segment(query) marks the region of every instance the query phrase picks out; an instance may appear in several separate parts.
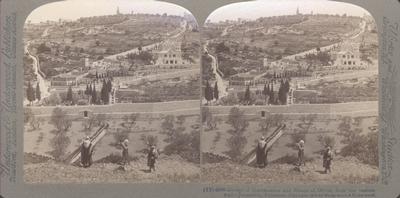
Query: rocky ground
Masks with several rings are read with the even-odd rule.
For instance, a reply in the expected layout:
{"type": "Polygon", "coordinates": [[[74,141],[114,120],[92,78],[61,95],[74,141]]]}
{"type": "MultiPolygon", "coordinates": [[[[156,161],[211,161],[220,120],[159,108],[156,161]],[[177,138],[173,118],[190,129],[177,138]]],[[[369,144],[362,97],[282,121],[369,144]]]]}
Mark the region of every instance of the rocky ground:
{"type": "Polygon", "coordinates": [[[237,164],[227,161],[216,163],[204,164],[202,167],[202,181],[204,182],[216,184],[373,184],[378,181],[379,169],[376,167],[364,164],[353,158],[336,158],[333,163],[332,173],[324,175],[321,160],[317,160],[308,163],[300,171],[296,170],[294,165],[289,164],[273,163],[269,164],[265,169],[261,169],[244,165],[237,164]]]}
{"type": "Polygon", "coordinates": [[[58,163],[51,160],[47,161],[48,162],[24,164],[24,180],[28,183],[183,183],[198,182],[200,178],[200,169],[199,165],[187,162],[178,156],[163,156],[157,161],[156,168],[157,168],[156,172],[149,173],[148,170],[146,158],[141,158],[131,162],[124,170],[120,165],[111,163],[94,163],[91,167],[86,168],[58,163]]]}

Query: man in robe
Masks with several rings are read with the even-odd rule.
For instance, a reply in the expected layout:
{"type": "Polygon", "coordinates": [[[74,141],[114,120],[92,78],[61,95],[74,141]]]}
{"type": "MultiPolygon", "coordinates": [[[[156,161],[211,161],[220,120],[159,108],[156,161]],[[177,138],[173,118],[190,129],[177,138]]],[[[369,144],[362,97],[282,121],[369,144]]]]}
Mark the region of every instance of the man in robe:
{"type": "Polygon", "coordinates": [[[264,168],[266,165],[266,159],[267,155],[265,149],[267,144],[266,140],[264,136],[262,136],[258,142],[256,149],[256,158],[257,166],[260,168],[264,168]]]}

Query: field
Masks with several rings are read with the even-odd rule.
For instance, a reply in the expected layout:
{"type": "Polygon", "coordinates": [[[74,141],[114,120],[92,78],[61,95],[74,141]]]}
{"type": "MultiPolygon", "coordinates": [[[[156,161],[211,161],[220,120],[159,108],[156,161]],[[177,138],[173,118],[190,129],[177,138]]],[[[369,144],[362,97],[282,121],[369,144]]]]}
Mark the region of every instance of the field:
{"type": "MultiPolygon", "coordinates": [[[[321,155],[319,153],[324,147],[318,140],[318,135],[325,135],[334,137],[336,143],[334,148],[338,153],[343,146],[339,141],[343,139],[339,134],[338,127],[341,122],[341,120],[326,118],[324,119],[318,118],[305,136],[306,148],[305,155],[313,159],[321,155]]],[[[222,117],[217,125],[217,129],[204,131],[202,135],[203,152],[207,152],[225,156],[225,153],[230,149],[227,147],[226,140],[231,136],[226,132],[232,127],[224,122],[225,118],[222,117]]],[[[291,143],[291,135],[296,133],[299,128],[298,127],[301,122],[299,118],[290,118],[290,116],[285,116],[283,123],[287,124],[284,131],[284,135],[278,140],[269,153],[269,161],[274,161],[286,156],[297,155],[297,151],[287,146],[291,143]]],[[[259,125],[260,119],[250,118],[249,121],[249,125],[244,134],[247,140],[247,143],[243,150],[243,154],[250,152],[256,145],[257,140],[263,135],[267,137],[272,133],[275,128],[272,128],[266,132],[262,130],[259,125]]],[[[370,133],[370,127],[374,126],[374,122],[377,118],[375,115],[370,117],[355,117],[359,122],[357,127],[361,129],[363,133],[370,133]]]]}
{"type": "MultiPolygon", "coordinates": [[[[146,110],[137,109],[126,113],[114,111],[108,115],[106,110],[89,111],[97,115],[103,115],[103,121],[109,124],[104,137],[95,145],[93,157],[94,165],[84,170],[78,166],[68,165],[58,160],[54,155],[54,146],[53,142],[56,136],[56,128],[50,121],[53,108],[31,110],[35,117],[41,120],[40,126],[35,129],[28,122],[25,126],[24,138],[25,166],[25,181],[32,183],[57,183],[72,182],[87,183],[110,182],[116,183],[135,182],[145,183],[174,182],[183,183],[197,181],[200,173],[200,167],[195,158],[187,158],[188,153],[199,152],[197,148],[176,148],[174,141],[180,141],[183,137],[190,145],[200,138],[198,109],[177,111],[175,107],[175,111],[162,113],[153,113],[151,106],[147,106],[146,110]],[[156,173],[147,173],[146,151],[150,140],[154,142],[161,153],[157,165],[158,169],[156,173]],[[129,139],[129,145],[130,165],[124,170],[120,170],[121,150],[118,144],[125,137],[129,139]],[[171,136],[167,133],[170,130],[181,133],[173,136],[178,139],[168,140],[171,136]],[[127,118],[133,115],[133,119],[127,118]],[[82,175],[86,178],[81,180],[82,175]]],[[[74,111],[74,107],[68,108],[63,108],[67,118],[71,120],[71,126],[65,133],[70,143],[66,148],[62,158],[66,158],[72,152],[79,147],[84,137],[92,135],[99,128],[99,124],[94,124],[89,129],[87,124],[91,118],[85,118],[78,112],[74,111]]],[[[93,105],[91,109],[97,109],[93,105]]],[[[173,103],[168,106],[174,107],[173,103]]]]}
{"type": "Polygon", "coordinates": [[[378,76],[376,75],[372,77],[359,78],[355,79],[345,80],[326,82],[320,82],[314,85],[309,85],[305,87],[311,90],[316,90],[321,93],[318,97],[318,100],[321,100],[335,102],[349,102],[372,101],[378,101],[378,76]]]}
{"type": "Polygon", "coordinates": [[[26,164],[24,167],[24,181],[28,183],[37,184],[42,183],[63,184],[67,183],[80,184],[105,183],[184,183],[199,182],[200,166],[186,162],[178,156],[160,156],[160,158],[157,162],[157,172],[148,173],[147,170],[146,160],[142,158],[132,161],[125,171],[121,170],[119,164],[105,163],[96,163],[89,168],[82,171],[82,167],[71,166],[57,163],[53,161],[48,161],[43,163],[31,164],[26,164]]]}
{"type": "Polygon", "coordinates": [[[323,170],[322,165],[322,159],[317,159],[311,162],[306,163],[301,172],[295,170],[293,165],[289,164],[273,163],[269,164],[265,169],[261,169],[252,167],[225,162],[210,164],[205,164],[202,168],[202,178],[203,182],[215,184],[260,184],[264,185],[273,184],[312,184],[321,185],[325,184],[329,185],[334,184],[373,184],[378,182],[379,171],[377,167],[366,165],[353,158],[335,158],[333,163],[333,169],[331,174],[322,174],[323,170]]]}
{"type": "Polygon", "coordinates": [[[246,183],[263,184],[279,184],[296,183],[313,184],[317,183],[336,184],[350,183],[355,184],[368,184],[377,182],[379,172],[378,168],[377,149],[378,141],[377,137],[378,115],[377,110],[366,113],[351,113],[347,114],[329,105],[307,105],[311,108],[301,110],[302,105],[283,107],[267,107],[261,110],[259,106],[257,111],[266,110],[266,119],[255,113],[255,107],[237,107],[242,114],[234,114],[227,112],[228,107],[209,107],[209,114],[203,114],[203,120],[202,147],[203,171],[202,181],[221,184],[242,184],[246,183]],[[256,147],[258,141],[261,136],[269,137],[280,123],[286,125],[281,137],[276,141],[268,152],[268,166],[264,169],[259,169],[245,164],[241,159],[256,147]],[[322,161],[322,152],[327,144],[331,146],[334,153],[333,172],[327,175],[323,174],[322,161]],[[306,166],[298,170],[295,165],[297,161],[297,150],[295,144],[302,138],[305,142],[305,152],[306,166]],[[243,132],[238,132],[232,123],[228,122],[232,119],[240,126],[245,126],[243,132]],[[332,107],[325,110],[327,114],[322,114],[324,107],[332,107]],[[337,113],[330,112],[330,108],[335,109],[337,113]],[[235,134],[241,134],[239,139],[235,134]],[[233,146],[230,141],[236,142],[233,146]],[[363,149],[368,147],[373,150],[363,149]]]}

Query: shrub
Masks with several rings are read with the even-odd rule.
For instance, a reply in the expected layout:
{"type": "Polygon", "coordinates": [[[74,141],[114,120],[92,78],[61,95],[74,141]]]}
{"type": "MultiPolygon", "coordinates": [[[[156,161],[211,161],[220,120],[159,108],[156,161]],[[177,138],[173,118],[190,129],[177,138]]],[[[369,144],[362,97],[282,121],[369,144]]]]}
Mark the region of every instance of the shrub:
{"type": "Polygon", "coordinates": [[[236,94],[229,94],[225,97],[220,99],[221,106],[222,105],[235,105],[239,104],[239,99],[236,94]]]}
{"type": "Polygon", "coordinates": [[[374,132],[372,132],[365,135],[358,135],[354,136],[354,139],[352,139],[350,144],[348,144],[342,148],[341,153],[341,155],[346,156],[354,156],[358,159],[364,163],[376,166],[380,165],[379,164],[378,139],[378,133],[374,132]]]}
{"type": "Polygon", "coordinates": [[[118,130],[114,133],[113,134],[114,142],[113,142],[109,145],[112,146],[118,149],[122,149],[121,145],[121,141],[122,142],[126,139],[130,140],[129,139],[129,132],[131,132],[127,129],[116,129],[118,130]]]}
{"type": "MultiPolygon", "coordinates": [[[[377,166],[379,165],[378,146],[378,131],[371,130],[368,134],[362,134],[362,129],[358,128],[354,126],[357,122],[354,123],[352,117],[344,117],[339,127],[341,132],[339,134],[344,137],[342,141],[345,146],[341,150],[341,155],[346,156],[353,156],[355,157],[364,163],[377,166]]],[[[372,130],[375,127],[371,127],[372,130]]],[[[376,122],[373,124],[377,124],[376,122]]]]}
{"type": "Polygon", "coordinates": [[[162,131],[161,133],[167,136],[164,140],[167,144],[163,151],[167,155],[177,154],[187,161],[195,163],[200,163],[200,132],[199,127],[194,127],[192,132],[188,133],[185,133],[184,120],[181,116],[177,119],[172,115],[165,116],[161,125],[162,131]]]}
{"type": "Polygon", "coordinates": [[[65,155],[68,147],[70,143],[70,138],[64,133],[58,133],[60,134],[56,134],[54,138],[51,139],[50,144],[53,149],[50,153],[54,158],[56,162],[57,161],[60,162],[64,160],[66,156],[65,155]]]}
{"type": "Polygon", "coordinates": [[[190,133],[178,133],[164,149],[164,153],[168,155],[175,154],[179,155],[180,156],[184,159],[190,162],[195,163],[199,163],[200,161],[200,134],[199,130],[194,130],[190,133]]]}

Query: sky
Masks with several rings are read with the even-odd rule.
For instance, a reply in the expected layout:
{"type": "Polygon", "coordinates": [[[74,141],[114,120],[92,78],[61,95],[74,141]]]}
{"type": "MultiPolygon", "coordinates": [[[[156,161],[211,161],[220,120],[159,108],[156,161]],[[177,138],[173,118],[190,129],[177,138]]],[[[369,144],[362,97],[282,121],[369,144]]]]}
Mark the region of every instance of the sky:
{"type": "Polygon", "coordinates": [[[330,1],[326,0],[258,0],[256,1],[246,2],[230,4],[223,7],[219,8],[210,15],[207,20],[209,20],[212,22],[216,22],[228,20],[235,20],[239,18],[246,19],[256,19],[262,17],[285,15],[292,15],[296,13],[297,7],[299,7],[300,13],[309,14],[312,10],[314,14],[320,13],[321,14],[344,14],[356,16],[362,16],[366,13],[369,14],[366,10],[358,6],[346,3],[330,1]]]}
{"type": "Polygon", "coordinates": [[[50,20],[54,21],[55,20],[61,19],[74,20],[83,17],[107,15],[115,14],[118,6],[121,13],[125,13],[126,14],[131,13],[132,9],[136,13],[150,13],[154,14],[158,13],[161,14],[165,13],[173,15],[182,15],[187,10],[177,5],[163,2],[155,2],[152,0],[66,0],[68,1],[63,1],[46,4],[37,8],[28,16],[27,21],[29,20],[34,23],[50,20]]]}

